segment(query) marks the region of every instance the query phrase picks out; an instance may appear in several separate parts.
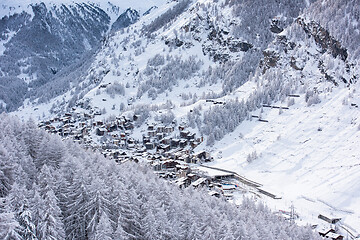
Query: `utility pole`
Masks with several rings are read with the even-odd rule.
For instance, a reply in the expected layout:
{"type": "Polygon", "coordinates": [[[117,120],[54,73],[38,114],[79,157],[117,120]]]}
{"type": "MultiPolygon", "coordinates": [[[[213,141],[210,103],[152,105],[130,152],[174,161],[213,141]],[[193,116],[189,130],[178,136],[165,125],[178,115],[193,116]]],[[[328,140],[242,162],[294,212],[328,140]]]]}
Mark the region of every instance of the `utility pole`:
{"type": "Polygon", "coordinates": [[[293,223],[295,222],[295,209],[292,201],[291,205],[290,218],[290,222],[293,223]]]}

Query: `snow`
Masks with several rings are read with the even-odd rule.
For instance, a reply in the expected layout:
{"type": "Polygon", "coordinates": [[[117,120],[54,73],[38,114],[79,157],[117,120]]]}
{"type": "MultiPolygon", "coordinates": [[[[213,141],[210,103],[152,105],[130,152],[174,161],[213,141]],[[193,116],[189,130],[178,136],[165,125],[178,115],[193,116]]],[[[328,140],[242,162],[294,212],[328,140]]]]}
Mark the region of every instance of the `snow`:
{"type": "MultiPolygon", "coordinates": [[[[208,150],[216,160],[208,165],[239,173],[252,180],[263,184],[263,188],[283,198],[273,199],[269,197],[261,197],[263,201],[275,211],[288,208],[293,204],[297,213],[300,215],[299,224],[320,223],[317,215],[340,216],[344,222],[360,233],[360,184],[360,163],[358,146],[360,141],[360,114],[359,109],[350,105],[355,102],[360,107],[360,94],[353,91],[360,87],[358,82],[349,89],[343,86],[336,88],[329,92],[324,91],[320,95],[322,103],[307,107],[302,93],[300,98],[295,98],[295,104],[280,115],[278,109],[264,108],[263,117],[269,123],[263,123],[255,120],[243,122],[235,131],[227,135],[213,147],[207,147],[204,142],[195,151],[208,150]],[[258,157],[249,164],[247,160],[247,156],[255,152],[258,157]],[[349,100],[348,105],[343,105],[344,98],[349,100]]],[[[165,50],[165,44],[162,38],[174,38],[174,32],[190,21],[192,15],[187,12],[179,18],[165,31],[159,30],[157,35],[147,46],[139,33],[142,26],[149,23],[155,18],[173,6],[175,2],[166,3],[162,0],[155,1],[113,1],[114,4],[125,10],[128,6],[143,11],[155,5],[159,7],[130,27],[129,34],[116,33],[109,41],[111,47],[105,47],[98,55],[93,67],[100,71],[100,62],[106,62],[111,70],[116,69],[121,72],[121,76],[115,76],[111,72],[104,77],[101,84],[113,83],[117,81],[125,85],[128,81],[131,87],[125,89],[127,95],[111,98],[103,89],[97,94],[98,86],[84,96],[91,99],[91,104],[101,109],[106,108],[106,114],[98,116],[96,120],[102,120],[112,115],[120,115],[119,103],[127,105],[130,98],[136,99],[137,90],[134,74],[137,69],[141,72],[146,67],[147,61],[156,54],[176,56],[180,54],[183,60],[194,54],[205,63],[201,70],[206,70],[212,63],[207,56],[203,56],[201,43],[194,41],[194,46],[188,49],[178,48],[171,51],[165,50]],[[142,40],[141,47],[146,47],[142,54],[135,56],[135,49],[128,48],[126,52],[119,46],[130,33],[142,40]],[[121,55],[125,57],[118,62],[118,68],[111,64],[111,57],[108,53],[114,50],[116,56],[121,55]],[[134,60],[129,61],[130,54],[134,60]],[[115,105],[115,110],[110,109],[115,105]]],[[[132,112],[134,107],[141,104],[160,105],[170,99],[175,106],[172,110],[179,123],[186,119],[186,115],[194,108],[201,106],[204,112],[214,104],[208,103],[203,99],[186,106],[180,106],[185,101],[180,98],[182,93],[196,93],[199,97],[203,91],[219,93],[221,89],[221,83],[199,88],[195,86],[202,76],[195,75],[191,80],[179,82],[172,91],[159,94],[156,101],[149,99],[146,94],[132,105],[127,107],[125,114],[132,112]]],[[[249,81],[234,92],[217,100],[225,102],[236,98],[247,99],[257,86],[257,82],[249,81]]],[[[52,103],[35,106],[39,110],[34,111],[34,106],[30,105],[17,113],[24,118],[41,118],[44,112],[47,116],[52,103]]],[[[303,73],[310,84],[316,84],[319,80],[314,77],[319,71],[315,62],[311,59],[305,61],[303,73]]],[[[208,176],[230,175],[230,173],[199,166],[200,171],[206,172],[208,176]]],[[[132,136],[136,139],[141,139],[144,132],[145,123],[142,127],[136,128],[132,136]]],[[[318,49],[314,45],[303,46],[310,55],[318,55],[318,49]]],[[[234,202],[240,201],[243,195],[234,193],[234,202]]],[[[67,102],[72,97],[68,92],[64,97],[67,102]]],[[[156,113],[152,113],[149,122],[153,121],[156,113]]],[[[284,106],[287,104],[279,102],[273,105],[284,106]]],[[[23,5],[33,1],[20,1],[23,5]]],[[[61,100],[63,95],[52,101],[61,100]]],[[[260,110],[252,113],[257,116],[260,110]]],[[[322,90],[329,85],[318,88],[322,90]]],[[[198,130],[191,131],[198,134],[198,130]]],[[[13,2],[8,0],[3,3],[13,2]]],[[[101,4],[106,4],[104,0],[101,4]]]]}
{"type": "Polygon", "coordinates": [[[199,179],[192,183],[191,185],[195,187],[199,186],[199,185],[207,180],[206,178],[199,178],[199,179]]]}
{"type": "Polygon", "coordinates": [[[232,173],[228,173],[228,172],[221,171],[214,169],[209,168],[200,166],[198,166],[195,168],[201,172],[205,173],[206,175],[210,177],[225,176],[229,176],[233,175],[232,173]]]}
{"type": "MultiPolygon", "coordinates": [[[[150,8],[154,6],[162,6],[168,1],[164,0],[109,0],[96,0],[92,1],[85,1],[100,7],[110,15],[112,22],[116,20],[117,16],[124,12],[126,9],[131,8],[135,9],[140,12],[141,15],[150,8]],[[119,9],[119,12],[113,12],[112,7],[114,6],[119,9]]],[[[0,7],[0,16],[11,15],[24,11],[32,13],[31,5],[37,4],[41,2],[45,3],[48,6],[65,4],[66,5],[70,5],[78,3],[78,1],[72,0],[41,0],[43,1],[35,0],[2,0],[0,7]]]]}
{"type": "MultiPolygon", "coordinates": [[[[250,179],[261,183],[282,195],[283,200],[278,200],[274,203],[268,199],[270,205],[274,204],[288,207],[293,203],[303,218],[311,222],[317,220],[317,214],[324,213],[331,215],[338,215],[342,217],[343,221],[360,232],[360,186],[356,183],[360,181],[359,169],[360,171],[358,144],[360,140],[360,113],[358,108],[342,104],[342,100],[352,94],[354,95],[348,102],[357,102],[359,98],[359,93],[353,93],[353,89],[359,88],[359,84],[350,89],[344,88],[336,89],[331,92],[322,95],[323,103],[314,106],[306,107],[303,95],[295,99],[296,103],[280,115],[278,109],[264,109],[263,118],[269,120],[268,124],[255,121],[247,121],[243,123],[232,133],[216,144],[212,153],[214,156],[221,155],[221,158],[216,159],[212,166],[234,171],[250,179]],[[259,157],[250,164],[246,161],[246,156],[255,151],[259,157]]],[[[284,103],[277,103],[273,105],[281,105],[284,103]]]]}
{"type": "Polygon", "coordinates": [[[134,9],[139,10],[141,15],[146,11],[152,7],[155,6],[160,6],[166,3],[168,1],[164,0],[119,0],[115,0],[107,1],[109,0],[106,0],[102,1],[94,1],[95,3],[99,3],[100,5],[101,6],[110,2],[115,5],[119,7],[121,9],[125,10],[130,7],[134,9]]]}
{"type": "Polygon", "coordinates": [[[9,41],[10,41],[10,39],[17,33],[14,31],[9,31],[9,32],[5,34],[5,35],[7,39],[5,40],[1,40],[0,38],[0,55],[3,55],[5,50],[6,50],[5,44],[9,41]]]}
{"type": "Polygon", "coordinates": [[[2,105],[5,109],[7,104],[2,100],[0,100],[0,105],[2,105]]]}

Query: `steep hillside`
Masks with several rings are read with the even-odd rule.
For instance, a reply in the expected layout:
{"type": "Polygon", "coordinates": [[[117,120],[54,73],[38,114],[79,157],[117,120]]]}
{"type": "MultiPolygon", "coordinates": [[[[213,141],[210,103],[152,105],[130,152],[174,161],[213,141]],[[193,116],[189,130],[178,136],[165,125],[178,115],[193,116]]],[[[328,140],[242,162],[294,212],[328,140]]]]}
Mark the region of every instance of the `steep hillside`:
{"type": "MultiPolygon", "coordinates": [[[[283,201],[267,200],[276,208],[287,208],[293,203],[301,218],[309,222],[320,224],[324,222],[317,218],[319,214],[342,218],[342,226],[353,230],[352,234],[356,236],[360,230],[359,188],[356,183],[360,180],[359,170],[358,145],[360,141],[360,127],[358,67],[359,61],[357,54],[359,48],[353,44],[359,38],[359,32],[343,26],[338,19],[346,19],[355,27],[358,23],[358,6],[354,3],[343,4],[339,10],[339,4],[322,5],[323,11],[319,10],[319,1],[305,11],[304,15],[299,16],[294,23],[277,36],[264,52],[264,57],[251,82],[257,86],[258,98],[258,110],[249,113],[249,118],[224,137],[223,131],[229,132],[228,125],[230,121],[221,119],[224,114],[231,119],[237,115],[220,108],[214,109],[208,113],[207,117],[218,116],[210,121],[210,129],[219,129],[222,139],[209,149],[218,157],[212,165],[234,171],[262,184],[271,191],[283,196],[283,201]],[[326,17],[336,8],[336,17],[330,20],[326,17]]],[[[237,90],[243,92],[250,91],[246,85],[237,90]]],[[[346,235],[347,230],[342,229],[346,235]]]]}
{"type": "MultiPolygon", "coordinates": [[[[305,1],[298,1],[288,4],[277,1],[266,1],[257,8],[258,14],[264,16],[256,22],[252,20],[251,12],[253,8],[252,3],[197,1],[182,1],[178,3],[170,2],[158,8],[154,8],[137,22],[125,30],[109,35],[91,67],[87,70],[82,70],[83,76],[76,78],[78,83],[72,87],[72,91],[52,101],[58,103],[54,109],[51,104],[43,106],[37,115],[47,115],[49,110],[55,114],[75,105],[76,100],[93,102],[93,106],[104,107],[100,104],[105,98],[108,102],[104,106],[109,114],[118,114],[121,103],[130,106],[129,111],[137,104],[149,104],[149,100],[157,100],[157,103],[164,103],[169,99],[175,100],[180,103],[187,105],[190,97],[194,101],[211,97],[220,97],[233,92],[240,86],[248,80],[249,74],[254,72],[262,57],[262,52],[266,47],[276,36],[278,32],[289,24],[307,5],[305,1]],[[95,90],[96,86],[117,83],[127,86],[122,96],[118,96],[106,94],[105,89],[95,90]]],[[[46,96],[46,101],[57,95],[41,90],[41,96],[46,96]]],[[[137,15],[132,13],[130,19],[138,19],[137,15]]],[[[124,16],[130,16],[128,11],[124,16]]],[[[120,21],[121,26],[127,26],[120,21]]],[[[53,88],[50,84],[47,88],[53,88]]]]}
{"type": "MultiPolygon", "coordinates": [[[[1,17],[0,22],[0,71],[1,83],[0,98],[2,102],[1,110],[13,111],[23,104],[25,99],[39,103],[45,102],[69,90],[81,80],[81,74],[73,73],[90,68],[84,62],[90,58],[102,44],[105,36],[113,23],[113,29],[119,30],[135,22],[136,18],[127,19],[126,9],[133,6],[137,7],[139,3],[112,3],[108,2],[78,3],[72,1],[62,2],[51,1],[47,2],[5,1],[0,6],[1,17]],[[43,89],[45,84],[47,89],[57,89],[49,92],[43,89]],[[79,64],[84,66],[79,70],[79,64]]],[[[143,12],[163,1],[154,2],[148,1],[132,13],[138,16],[138,12],[143,12]]]]}
{"type": "Polygon", "coordinates": [[[107,30],[110,20],[107,14],[99,8],[86,4],[51,6],[47,6],[42,3],[31,5],[32,13],[23,12],[9,16],[6,16],[1,19],[1,33],[4,49],[0,57],[1,77],[11,77],[13,82],[20,82],[14,87],[10,88],[12,95],[6,90],[7,86],[2,84],[1,97],[6,104],[6,108],[11,111],[20,105],[25,98],[35,95],[31,90],[29,94],[20,93],[15,90],[19,84],[27,84],[29,88],[34,90],[55,78],[59,71],[78,61],[82,57],[84,53],[98,46],[101,39],[107,30]]]}

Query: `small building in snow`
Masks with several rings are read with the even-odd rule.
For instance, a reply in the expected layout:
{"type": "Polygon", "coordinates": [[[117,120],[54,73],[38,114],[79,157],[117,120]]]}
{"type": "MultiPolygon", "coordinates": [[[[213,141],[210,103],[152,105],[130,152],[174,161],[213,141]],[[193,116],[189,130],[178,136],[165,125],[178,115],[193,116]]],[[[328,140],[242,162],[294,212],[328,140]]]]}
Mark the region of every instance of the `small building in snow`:
{"type": "Polygon", "coordinates": [[[331,217],[333,218],[329,217],[328,217],[324,215],[320,214],[319,213],[318,218],[323,220],[331,224],[335,224],[341,220],[341,218],[337,218],[331,217]]]}
{"type": "Polygon", "coordinates": [[[236,186],[233,184],[222,184],[221,189],[224,194],[228,193],[232,193],[236,190],[236,186]]]}
{"type": "Polygon", "coordinates": [[[192,185],[195,189],[196,188],[204,186],[208,186],[210,182],[210,180],[206,178],[200,178],[195,181],[196,182],[191,183],[191,187],[192,185]]]}
{"type": "Polygon", "coordinates": [[[318,231],[319,235],[323,237],[324,237],[329,233],[335,233],[335,230],[329,227],[327,228],[323,228],[319,230],[318,231]]]}
{"type": "Polygon", "coordinates": [[[162,169],[175,169],[178,164],[178,162],[173,160],[165,160],[167,161],[162,162],[162,169]]]}
{"type": "Polygon", "coordinates": [[[165,152],[170,151],[171,147],[170,149],[170,145],[161,144],[157,146],[157,149],[158,151],[161,150],[165,152]]]}
{"type": "Polygon", "coordinates": [[[96,135],[100,136],[104,136],[107,131],[107,129],[103,127],[99,128],[97,128],[96,131],[96,135]]]}
{"type": "Polygon", "coordinates": [[[168,126],[166,127],[165,128],[165,133],[172,133],[174,131],[174,127],[172,126],[168,126]]]}
{"type": "Polygon", "coordinates": [[[147,150],[151,150],[155,148],[155,146],[156,146],[154,142],[147,142],[146,141],[145,146],[147,150]]]}
{"type": "Polygon", "coordinates": [[[345,238],[341,235],[336,233],[330,232],[329,233],[325,235],[325,239],[338,240],[342,240],[345,238]]]}
{"type": "Polygon", "coordinates": [[[180,140],[178,139],[171,139],[171,144],[170,142],[171,148],[175,148],[179,147],[180,140]]]}
{"type": "Polygon", "coordinates": [[[187,139],[187,138],[190,133],[189,131],[184,131],[186,130],[180,132],[180,138],[182,138],[187,139]]]}

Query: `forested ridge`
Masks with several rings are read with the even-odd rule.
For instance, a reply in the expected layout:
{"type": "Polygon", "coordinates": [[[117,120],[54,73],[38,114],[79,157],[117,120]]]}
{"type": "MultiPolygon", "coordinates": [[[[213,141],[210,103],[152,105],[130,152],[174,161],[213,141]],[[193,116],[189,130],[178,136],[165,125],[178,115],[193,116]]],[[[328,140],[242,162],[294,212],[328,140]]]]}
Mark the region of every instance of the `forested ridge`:
{"type": "Polygon", "coordinates": [[[4,114],[0,116],[0,239],[177,239],[315,239],[316,237],[310,228],[300,227],[274,215],[265,205],[253,203],[250,199],[238,207],[218,198],[208,196],[205,192],[191,189],[182,190],[156,177],[147,166],[130,162],[120,165],[90,150],[84,150],[77,144],[70,141],[62,141],[58,136],[52,135],[38,129],[33,121],[22,123],[14,117],[4,114]]]}

